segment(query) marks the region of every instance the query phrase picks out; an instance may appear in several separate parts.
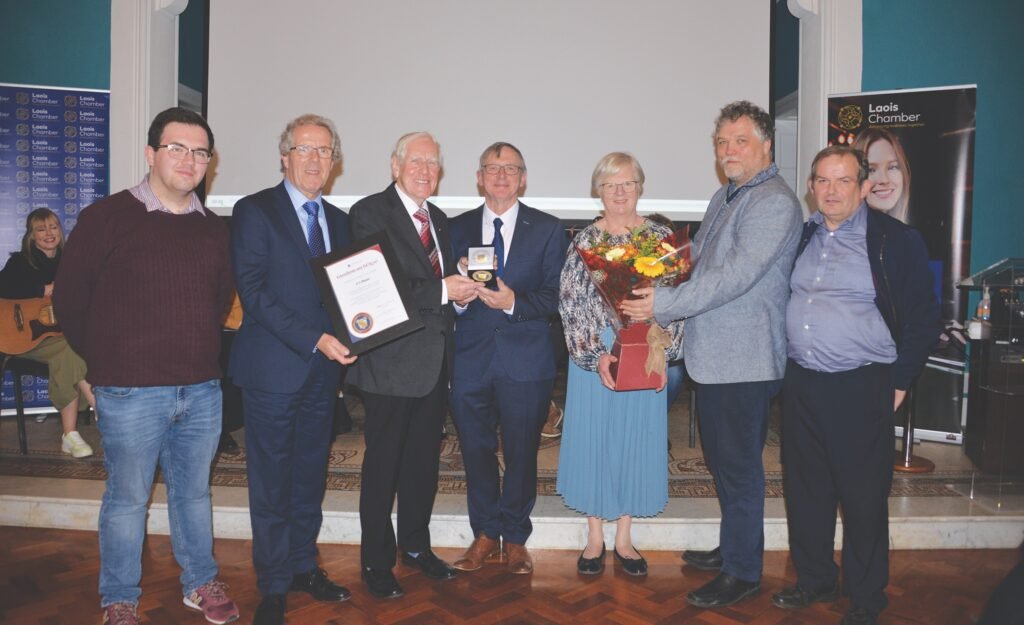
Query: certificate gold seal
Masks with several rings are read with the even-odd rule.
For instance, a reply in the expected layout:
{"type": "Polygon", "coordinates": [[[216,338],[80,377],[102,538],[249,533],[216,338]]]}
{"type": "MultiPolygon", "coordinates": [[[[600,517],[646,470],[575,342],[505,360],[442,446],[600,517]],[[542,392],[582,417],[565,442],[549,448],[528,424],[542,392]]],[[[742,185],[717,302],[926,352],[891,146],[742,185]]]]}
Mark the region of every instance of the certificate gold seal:
{"type": "Polygon", "coordinates": [[[369,313],[361,312],[354,316],[351,323],[352,331],[358,334],[366,334],[372,329],[374,324],[372,316],[369,313]]]}

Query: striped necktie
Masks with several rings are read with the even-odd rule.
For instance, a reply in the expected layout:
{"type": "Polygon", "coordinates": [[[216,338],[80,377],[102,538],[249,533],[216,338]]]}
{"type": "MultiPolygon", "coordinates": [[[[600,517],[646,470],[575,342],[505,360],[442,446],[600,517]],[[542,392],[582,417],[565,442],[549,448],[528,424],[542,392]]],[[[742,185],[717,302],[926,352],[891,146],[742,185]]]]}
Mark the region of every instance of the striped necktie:
{"type": "Polygon", "coordinates": [[[441,278],[440,263],[437,250],[431,232],[429,214],[426,208],[420,207],[413,216],[420,222],[419,236],[434,271],[435,277],[441,278]]]}

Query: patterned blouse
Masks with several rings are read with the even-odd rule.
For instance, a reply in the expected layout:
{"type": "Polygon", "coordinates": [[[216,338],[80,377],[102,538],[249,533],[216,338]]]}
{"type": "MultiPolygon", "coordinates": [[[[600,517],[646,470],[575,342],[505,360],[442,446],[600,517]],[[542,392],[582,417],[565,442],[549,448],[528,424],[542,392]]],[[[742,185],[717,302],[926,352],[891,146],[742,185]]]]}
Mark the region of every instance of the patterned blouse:
{"type": "MultiPolygon", "coordinates": [[[[561,273],[559,310],[564,330],[568,351],[574,362],[580,367],[589,371],[596,371],[599,357],[609,352],[601,339],[603,329],[612,325],[607,307],[590,278],[586,265],[576,250],[577,246],[584,249],[590,249],[605,233],[591,224],[577,234],[568,249],[566,260],[561,273]]],[[[683,320],[671,322],[667,328],[672,338],[672,345],[667,351],[668,361],[677,359],[682,354],[683,320]]],[[[664,226],[645,219],[641,227],[654,232],[663,238],[673,232],[664,226]]],[[[621,235],[613,235],[609,238],[613,244],[624,243],[629,239],[629,233],[621,235]]]]}

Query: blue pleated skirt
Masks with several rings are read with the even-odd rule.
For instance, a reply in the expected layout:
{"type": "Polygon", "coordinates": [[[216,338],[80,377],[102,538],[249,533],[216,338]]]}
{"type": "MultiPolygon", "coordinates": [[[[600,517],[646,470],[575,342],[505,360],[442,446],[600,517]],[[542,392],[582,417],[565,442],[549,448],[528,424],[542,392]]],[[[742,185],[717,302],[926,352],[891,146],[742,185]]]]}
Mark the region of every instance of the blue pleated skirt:
{"type": "MultiPolygon", "coordinates": [[[[624,515],[643,517],[656,516],[664,510],[668,499],[667,455],[667,406],[665,392],[657,393],[652,390],[615,392],[603,387],[597,373],[581,369],[570,358],[566,401],[556,489],[568,507],[591,516],[612,520],[624,515]]],[[[601,335],[609,347],[614,337],[609,328],[601,335]]]]}

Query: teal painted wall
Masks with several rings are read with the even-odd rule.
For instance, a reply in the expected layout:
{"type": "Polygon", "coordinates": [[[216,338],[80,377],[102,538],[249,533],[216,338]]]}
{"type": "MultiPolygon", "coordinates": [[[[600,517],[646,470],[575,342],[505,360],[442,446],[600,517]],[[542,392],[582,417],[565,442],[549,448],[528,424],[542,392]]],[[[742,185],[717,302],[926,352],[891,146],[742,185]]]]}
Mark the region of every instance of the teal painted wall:
{"type": "Polygon", "coordinates": [[[110,0],[0,0],[0,82],[32,84],[76,88],[110,89],[110,49],[111,7],[110,0]]]}
{"type": "Polygon", "coordinates": [[[179,49],[178,53],[179,71],[179,82],[199,92],[203,92],[205,88],[207,68],[206,61],[206,39],[207,0],[190,0],[186,8],[179,17],[179,49]]]}
{"type": "Polygon", "coordinates": [[[773,58],[772,74],[771,78],[772,98],[776,101],[790,94],[799,88],[799,20],[790,13],[785,2],[773,0],[772,9],[773,31],[773,41],[771,42],[773,58]]]}
{"type": "Polygon", "coordinates": [[[927,87],[974,83],[978,85],[971,258],[971,272],[977,271],[1004,257],[1024,257],[1024,210],[1019,183],[1021,175],[1021,151],[1018,130],[1020,104],[1024,99],[1024,41],[1020,29],[1024,22],[1024,3],[1017,0],[985,0],[974,2],[959,0],[863,0],[863,57],[862,88],[866,91],[927,87]]]}

